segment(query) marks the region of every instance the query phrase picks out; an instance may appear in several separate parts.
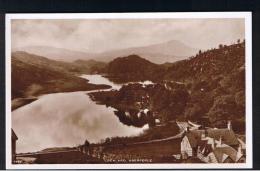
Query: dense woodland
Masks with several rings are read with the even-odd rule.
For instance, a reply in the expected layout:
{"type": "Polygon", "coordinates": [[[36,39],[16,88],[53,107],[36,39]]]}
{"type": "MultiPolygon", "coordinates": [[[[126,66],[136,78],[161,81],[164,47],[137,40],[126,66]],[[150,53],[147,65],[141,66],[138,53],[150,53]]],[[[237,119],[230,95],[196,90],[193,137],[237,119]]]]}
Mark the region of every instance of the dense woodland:
{"type": "Polygon", "coordinates": [[[92,93],[96,100],[118,109],[118,113],[116,113],[120,120],[129,125],[141,126],[148,122],[149,118],[142,110],[147,108],[155,118],[159,118],[163,123],[175,119],[184,120],[188,119],[196,121],[200,121],[211,126],[222,127],[226,127],[227,120],[232,120],[234,130],[240,132],[245,132],[245,43],[238,40],[237,43],[229,46],[221,45],[217,48],[208,50],[203,52],[199,51],[196,55],[184,60],[176,62],[172,64],[158,65],[152,63],[136,55],[132,55],[122,58],[118,58],[109,63],[106,69],[109,79],[120,82],[151,80],[157,84],[144,86],[138,83],[125,85],[118,91],[102,93],[92,93]]]}

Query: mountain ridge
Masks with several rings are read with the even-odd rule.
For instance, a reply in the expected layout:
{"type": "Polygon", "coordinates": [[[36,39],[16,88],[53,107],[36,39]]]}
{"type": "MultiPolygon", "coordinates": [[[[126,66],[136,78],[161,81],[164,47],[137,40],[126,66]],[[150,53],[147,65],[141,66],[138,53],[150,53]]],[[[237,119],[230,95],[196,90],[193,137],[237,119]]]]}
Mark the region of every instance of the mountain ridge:
{"type": "Polygon", "coordinates": [[[86,60],[92,59],[104,62],[108,62],[118,57],[122,56],[126,56],[132,54],[136,54],[154,63],[161,64],[167,62],[173,62],[184,59],[195,54],[199,49],[192,48],[181,42],[176,40],[170,41],[143,46],[139,46],[120,49],[110,50],[104,52],[98,53],[91,53],[60,48],[51,47],[45,46],[30,46],[17,49],[13,49],[12,51],[26,51],[26,52],[56,60],[68,62],[72,62],[79,59],[86,60]]]}

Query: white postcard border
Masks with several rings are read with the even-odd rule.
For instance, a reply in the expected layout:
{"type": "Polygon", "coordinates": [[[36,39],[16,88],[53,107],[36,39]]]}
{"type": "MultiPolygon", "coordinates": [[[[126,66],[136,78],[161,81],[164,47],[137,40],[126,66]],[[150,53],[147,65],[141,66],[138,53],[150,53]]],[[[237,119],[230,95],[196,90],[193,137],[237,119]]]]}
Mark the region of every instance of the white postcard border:
{"type": "Polygon", "coordinates": [[[6,92],[6,168],[9,169],[194,169],[201,168],[205,169],[242,168],[252,168],[253,164],[252,143],[252,102],[252,16],[251,12],[175,12],[156,12],[152,13],[75,13],[43,14],[39,13],[33,14],[27,14],[23,13],[19,14],[6,14],[6,57],[5,55],[6,62],[6,92]],[[246,65],[246,148],[247,154],[246,159],[246,163],[224,164],[197,164],[193,163],[185,164],[12,164],[11,159],[11,20],[14,19],[150,19],[158,18],[179,18],[184,19],[191,18],[245,18],[245,24],[246,58],[245,67],[246,65]]]}

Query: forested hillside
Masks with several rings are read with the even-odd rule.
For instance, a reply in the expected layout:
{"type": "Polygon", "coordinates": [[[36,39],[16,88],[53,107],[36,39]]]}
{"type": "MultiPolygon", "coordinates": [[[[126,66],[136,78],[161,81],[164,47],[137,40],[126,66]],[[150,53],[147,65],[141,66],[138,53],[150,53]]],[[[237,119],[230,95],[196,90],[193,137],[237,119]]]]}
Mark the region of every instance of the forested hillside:
{"type": "Polygon", "coordinates": [[[104,98],[98,99],[105,103],[124,111],[132,110],[136,114],[145,107],[136,107],[136,103],[142,101],[142,97],[148,97],[148,104],[144,106],[152,111],[157,118],[161,118],[164,121],[175,119],[188,119],[198,121],[204,121],[212,126],[225,127],[227,120],[232,120],[234,128],[238,131],[244,131],[245,117],[245,44],[239,42],[230,46],[221,45],[217,48],[208,50],[203,52],[199,51],[197,55],[193,56],[188,59],[165,65],[160,65],[154,64],[138,56],[133,55],[123,58],[118,58],[109,63],[107,70],[108,76],[113,78],[113,80],[120,80],[122,82],[152,80],[156,86],[144,86],[133,85],[123,86],[118,93],[114,92],[112,97],[107,93],[105,94],[109,96],[108,100],[104,98]],[[169,88],[171,84],[175,85],[183,85],[182,92],[188,92],[188,95],[178,95],[179,89],[175,87],[169,88]]]}

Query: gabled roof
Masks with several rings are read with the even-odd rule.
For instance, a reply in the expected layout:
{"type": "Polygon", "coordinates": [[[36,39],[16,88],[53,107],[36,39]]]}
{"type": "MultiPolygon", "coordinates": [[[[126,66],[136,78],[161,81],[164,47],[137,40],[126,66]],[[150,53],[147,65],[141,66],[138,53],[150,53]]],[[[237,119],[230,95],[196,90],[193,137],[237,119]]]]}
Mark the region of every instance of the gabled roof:
{"type": "Polygon", "coordinates": [[[178,126],[181,131],[186,130],[187,127],[189,127],[189,124],[186,122],[182,122],[176,121],[176,122],[178,126]]]}
{"type": "Polygon", "coordinates": [[[178,126],[181,131],[184,130],[186,130],[188,128],[191,130],[193,130],[197,129],[201,127],[202,126],[190,121],[186,122],[184,122],[176,121],[176,122],[178,126]]]}
{"type": "Polygon", "coordinates": [[[213,153],[214,153],[216,157],[219,162],[222,162],[222,159],[224,155],[225,154],[232,159],[232,161],[236,162],[237,158],[237,151],[233,148],[229,146],[227,147],[218,147],[214,149],[213,153]]]}
{"type": "Polygon", "coordinates": [[[12,130],[14,129],[11,129],[12,133],[11,138],[12,136],[12,140],[18,140],[18,138],[14,131],[12,130]]]}
{"type": "Polygon", "coordinates": [[[190,121],[187,122],[193,127],[197,127],[198,128],[202,126],[200,125],[190,121]]]}
{"type": "Polygon", "coordinates": [[[230,130],[226,128],[227,129],[207,129],[207,136],[208,136],[217,140],[219,140],[221,137],[223,142],[224,143],[228,145],[238,145],[239,143],[236,137],[234,132],[232,131],[234,130],[230,130]]]}
{"type": "Polygon", "coordinates": [[[218,149],[220,148],[216,148],[213,152],[218,162],[218,163],[222,163],[224,155],[224,153],[220,150],[218,149]]]}
{"type": "Polygon", "coordinates": [[[236,137],[234,132],[232,130],[226,129],[213,129],[209,128],[211,129],[201,130],[191,130],[188,132],[186,132],[186,135],[190,143],[191,147],[197,147],[199,142],[201,141],[201,135],[204,134],[208,137],[213,138],[216,140],[219,140],[221,136],[221,138],[223,143],[227,144],[228,145],[238,145],[239,143],[236,137]]]}

